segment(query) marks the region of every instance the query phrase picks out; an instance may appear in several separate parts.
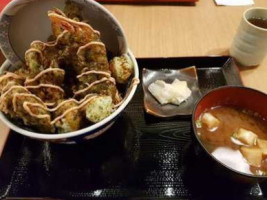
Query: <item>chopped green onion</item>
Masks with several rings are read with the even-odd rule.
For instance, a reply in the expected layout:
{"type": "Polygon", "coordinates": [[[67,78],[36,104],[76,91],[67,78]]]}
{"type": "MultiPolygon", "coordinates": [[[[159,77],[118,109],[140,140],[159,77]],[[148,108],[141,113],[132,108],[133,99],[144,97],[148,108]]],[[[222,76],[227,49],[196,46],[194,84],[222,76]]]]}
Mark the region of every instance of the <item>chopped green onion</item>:
{"type": "Polygon", "coordinates": [[[198,128],[202,128],[202,124],[201,120],[197,120],[196,123],[196,127],[198,128]]]}

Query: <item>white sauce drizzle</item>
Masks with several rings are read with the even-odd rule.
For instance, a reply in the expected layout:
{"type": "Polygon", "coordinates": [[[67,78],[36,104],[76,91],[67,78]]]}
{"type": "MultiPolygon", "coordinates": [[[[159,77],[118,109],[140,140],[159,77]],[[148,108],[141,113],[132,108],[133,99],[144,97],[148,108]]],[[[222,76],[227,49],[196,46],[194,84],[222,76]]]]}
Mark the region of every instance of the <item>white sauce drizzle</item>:
{"type": "Polygon", "coordinates": [[[103,75],[109,78],[110,77],[111,77],[110,73],[102,71],[91,70],[89,71],[84,72],[77,76],[76,76],[78,79],[84,76],[91,74],[96,74],[103,75]]]}
{"type": "Polygon", "coordinates": [[[12,86],[20,86],[20,85],[16,85],[16,82],[14,82],[12,81],[7,83],[2,89],[2,91],[1,91],[2,94],[3,92],[5,93],[7,90],[11,88],[12,86]],[[11,85],[11,87],[10,86],[11,85]],[[9,88],[7,89],[7,88],[9,88]],[[14,84],[15,83],[15,84],[14,84]],[[5,92],[4,91],[5,91],[5,92]]]}
{"type": "Polygon", "coordinates": [[[105,46],[102,42],[98,42],[94,41],[95,42],[90,42],[84,45],[79,47],[77,53],[75,54],[79,55],[81,53],[79,52],[87,48],[88,47],[95,45],[99,45],[103,47],[105,47],[105,46]]]}
{"type": "Polygon", "coordinates": [[[26,88],[30,90],[33,89],[38,89],[42,87],[51,88],[56,89],[63,93],[64,93],[64,90],[60,87],[55,85],[49,84],[38,84],[40,85],[32,86],[26,86],[26,88]]]}
{"type": "Polygon", "coordinates": [[[13,97],[12,101],[14,112],[18,111],[17,110],[17,100],[18,96],[31,97],[32,97],[36,100],[40,102],[40,104],[41,104],[45,105],[42,100],[38,97],[32,94],[18,93],[19,94],[15,94],[13,97]]]}
{"type": "Polygon", "coordinates": [[[42,71],[33,78],[31,79],[26,79],[25,83],[26,85],[37,80],[43,76],[44,74],[54,71],[63,72],[61,73],[65,74],[65,71],[63,69],[57,68],[49,68],[47,69],[43,71],[42,71]]]}
{"type": "Polygon", "coordinates": [[[32,112],[29,106],[32,106],[39,107],[46,110],[46,107],[45,107],[38,103],[24,102],[23,105],[24,110],[27,112],[33,117],[40,118],[38,119],[48,118],[49,122],[50,121],[50,117],[51,118],[49,114],[42,114],[44,115],[40,114],[36,114],[32,113],[32,112]]]}
{"type": "Polygon", "coordinates": [[[41,51],[33,48],[28,49],[25,53],[25,58],[27,54],[32,52],[36,52],[36,53],[40,54],[42,62],[43,60],[43,55],[41,51]]]}
{"type": "Polygon", "coordinates": [[[52,125],[56,123],[56,122],[64,117],[70,112],[74,110],[79,110],[81,108],[90,101],[97,97],[98,96],[92,96],[89,98],[80,105],[78,106],[73,107],[67,110],[61,115],[55,118],[51,123],[52,125]]]}
{"type": "Polygon", "coordinates": [[[87,91],[92,87],[95,85],[99,84],[103,82],[110,82],[114,84],[115,85],[116,83],[114,78],[111,77],[107,78],[105,77],[101,79],[93,82],[90,84],[85,88],[78,91],[74,93],[74,98],[82,93],[86,92],[87,91]]]}
{"type": "Polygon", "coordinates": [[[23,81],[24,78],[16,74],[11,72],[7,72],[6,74],[0,77],[0,84],[4,79],[8,78],[12,78],[11,77],[15,79],[22,79],[23,81]]]}
{"type": "MultiPolygon", "coordinates": [[[[68,33],[70,31],[64,30],[60,35],[59,34],[56,40],[57,41],[47,42],[43,42],[39,40],[36,40],[31,43],[30,46],[34,45],[35,43],[39,43],[43,45],[44,45],[44,49],[46,47],[52,47],[56,46],[61,38],[65,36],[64,35],[68,33]]],[[[33,47],[32,49],[34,49],[33,47]]],[[[42,50],[44,50],[43,48],[42,50]]]]}
{"type": "Polygon", "coordinates": [[[6,91],[2,96],[1,94],[0,101],[1,103],[5,97],[6,96],[7,96],[9,92],[10,92],[14,89],[22,89],[26,92],[30,92],[24,87],[19,85],[14,85],[16,86],[13,86],[6,91]]]}

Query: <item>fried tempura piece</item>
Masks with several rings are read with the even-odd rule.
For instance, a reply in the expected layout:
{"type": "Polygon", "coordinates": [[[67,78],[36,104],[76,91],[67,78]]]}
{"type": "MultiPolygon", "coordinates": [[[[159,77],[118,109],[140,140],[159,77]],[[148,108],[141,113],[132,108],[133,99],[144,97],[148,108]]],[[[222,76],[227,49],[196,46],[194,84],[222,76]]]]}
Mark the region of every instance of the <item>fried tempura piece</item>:
{"type": "Polygon", "coordinates": [[[78,60],[74,67],[77,74],[80,74],[84,68],[85,68],[89,69],[87,71],[93,70],[106,72],[110,73],[109,66],[107,58],[106,48],[104,44],[101,42],[91,42],[81,47],[80,47],[77,52],[78,60]]]}
{"type": "Polygon", "coordinates": [[[44,70],[43,61],[43,57],[42,52],[36,49],[30,48],[32,49],[27,50],[25,54],[26,68],[26,70],[29,72],[25,75],[28,77],[33,77],[39,73],[43,70],[44,70]]]}
{"type": "Polygon", "coordinates": [[[33,126],[34,127],[38,130],[42,132],[54,132],[54,129],[50,122],[51,122],[51,117],[49,112],[43,101],[39,98],[32,94],[15,94],[12,101],[14,110],[16,114],[16,117],[22,119],[25,125],[33,126]]]}
{"type": "Polygon", "coordinates": [[[47,42],[47,43],[37,40],[32,42],[31,44],[31,48],[36,50],[42,53],[43,62],[42,63],[44,66],[44,68],[58,68],[60,62],[65,61],[65,59],[70,60],[71,57],[74,56],[76,51],[77,51],[78,47],[75,43],[72,42],[72,38],[73,36],[70,32],[65,30],[59,35],[58,35],[56,40],[51,42],[47,42]]]}
{"type": "Polygon", "coordinates": [[[27,93],[18,93],[14,94],[12,101],[14,111],[22,118],[23,118],[23,114],[24,110],[23,105],[24,102],[38,103],[45,107],[47,107],[46,106],[42,100],[40,98],[33,94],[27,93]]]}
{"type": "Polygon", "coordinates": [[[23,106],[25,113],[23,120],[26,125],[34,126],[36,129],[45,133],[51,133],[55,132],[55,128],[54,127],[51,123],[51,116],[49,112],[46,107],[39,103],[25,102],[24,101],[23,106]]]}
{"type": "Polygon", "coordinates": [[[107,78],[111,77],[110,73],[101,71],[91,70],[92,71],[87,71],[77,76],[77,78],[79,82],[79,90],[84,88],[88,86],[88,84],[90,84],[105,77],[107,78]]]}
{"type": "Polygon", "coordinates": [[[2,94],[3,94],[11,88],[11,87],[16,86],[21,86],[21,85],[14,81],[11,81],[9,82],[4,86],[2,90],[2,94]]]}
{"type": "Polygon", "coordinates": [[[32,85],[47,84],[51,84],[60,86],[63,84],[65,72],[64,70],[57,68],[49,68],[45,70],[36,75],[35,77],[30,79],[26,79],[25,84],[27,86],[32,85]]]}
{"type": "Polygon", "coordinates": [[[53,34],[55,37],[59,36],[62,32],[66,30],[71,32],[75,32],[75,30],[73,26],[66,20],[65,21],[66,17],[67,16],[63,16],[56,11],[55,10],[49,11],[48,10],[48,15],[50,19],[52,28],[53,34]],[[62,20],[63,19],[65,20],[62,20]]]}
{"type": "Polygon", "coordinates": [[[13,99],[14,95],[22,93],[26,93],[24,94],[30,93],[27,89],[21,86],[13,86],[11,87],[1,95],[0,102],[0,110],[5,113],[10,115],[13,118],[17,116],[13,106],[13,99]]]}
{"type": "Polygon", "coordinates": [[[55,118],[61,115],[67,110],[71,108],[79,106],[79,102],[77,100],[73,99],[67,99],[69,100],[65,100],[59,103],[58,106],[57,106],[54,108],[50,110],[53,111],[53,118],[55,118]]]}
{"type": "Polygon", "coordinates": [[[67,101],[62,102],[58,108],[54,111],[54,120],[50,123],[54,124],[57,129],[59,133],[62,133],[74,131],[78,130],[81,126],[82,119],[82,115],[79,110],[78,103],[75,101],[71,100],[67,100],[67,101]]]}
{"type": "Polygon", "coordinates": [[[112,98],[109,96],[97,96],[97,97],[88,102],[84,107],[85,107],[86,113],[86,118],[90,121],[94,123],[96,123],[102,120],[107,117],[113,112],[113,108],[114,104],[112,102],[112,98]]]}
{"type": "Polygon", "coordinates": [[[64,98],[64,94],[65,94],[64,90],[60,87],[55,85],[49,84],[39,84],[41,85],[31,86],[27,86],[26,88],[31,92],[41,99],[42,99],[43,103],[44,102],[48,105],[53,105],[57,103],[60,100],[64,98]]]}
{"type": "Polygon", "coordinates": [[[53,33],[56,37],[61,34],[64,30],[67,30],[75,33],[75,42],[77,42],[80,44],[86,44],[92,41],[98,41],[100,37],[100,33],[99,32],[94,30],[90,25],[83,22],[78,22],[61,15],[52,10],[53,11],[48,11],[48,17],[49,17],[52,24],[52,29],[53,33]]]}
{"type": "Polygon", "coordinates": [[[133,64],[130,58],[129,58],[126,54],[119,57],[114,57],[110,62],[110,69],[112,73],[112,76],[115,78],[116,82],[123,84],[127,83],[127,82],[132,74],[133,72],[133,64]]]}
{"type": "Polygon", "coordinates": [[[24,78],[16,74],[11,72],[8,72],[0,76],[0,91],[1,93],[5,92],[3,90],[6,86],[8,84],[11,82],[14,84],[12,85],[23,85],[24,81],[24,78]]]}
{"type": "Polygon", "coordinates": [[[120,102],[121,101],[121,97],[120,97],[117,89],[115,84],[115,80],[111,77],[109,78],[103,78],[90,84],[86,87],[74,93],[74,97],[78,98],[82,98],[89,94],[95,93],[96,94],[102,95],[111,96],[114,103],[116,104],[120,102]]]}

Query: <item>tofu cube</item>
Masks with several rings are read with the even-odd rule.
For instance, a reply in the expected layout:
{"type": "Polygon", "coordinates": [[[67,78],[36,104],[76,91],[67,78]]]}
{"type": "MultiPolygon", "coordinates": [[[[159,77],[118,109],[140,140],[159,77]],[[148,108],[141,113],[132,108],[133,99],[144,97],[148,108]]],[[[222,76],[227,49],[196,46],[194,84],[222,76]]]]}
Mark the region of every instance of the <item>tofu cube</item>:
{"type": "Polygon", "coordinates": [[[215,117],[211,114],[209,113],[204,113],[202,117],[202,123],[208,127],[208,129],[214,129],[218,127],[220,123],[220,121],[215,117]]]}
{"type": "Polygon", "coordinates": [[[86,105],[86,118],[90,121],[94,123],[96,123],[102,120],[110,115],[113,111],[113,107],[112,98],[109,96],[99,96],[95,98],[86,105]]]}
{"type": "Polygon", "coordinates": [[[261,150],[264,158],[267,158],[267,140],[259,139],[257,139],[257,145],[261,150]]]}
{"type": "Polygon", "coordinates": [[[262,159],[262,152],[260,148],[258,147],[253,147],[241,146],[240,148],[240,152],[241,152],[243,156],[251,166],[258,167],[262,166],[261,165],[262,159]]]}
{"type": "Polygon", "coordinates": [[[256,140],[258,136],[254,133],[253,132],[246,129],[240,128],[239,128],[237,132],[233,134],[233,137],[243,143],[243,144],[251,146],[255,144],[256,142],[256,140]]]}
{"type": "Polygon", "coordinates": [[[127,82],[132,74],[134,70],[132,60],[125,54],[119,57],[115,57],[111,60],[110,65],[110,69],[112,73],[112,75],[116,80],[119,83],[123,84],[127,83],[127,82]]]}

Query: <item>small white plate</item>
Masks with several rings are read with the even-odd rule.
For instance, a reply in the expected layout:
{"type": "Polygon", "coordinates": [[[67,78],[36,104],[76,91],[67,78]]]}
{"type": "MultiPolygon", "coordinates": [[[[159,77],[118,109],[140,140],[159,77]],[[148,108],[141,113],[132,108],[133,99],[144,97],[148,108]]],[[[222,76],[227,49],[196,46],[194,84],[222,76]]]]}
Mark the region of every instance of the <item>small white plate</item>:
{"type": "Polygon", "coordinates": [[[165,117],[184,116],[191,115],[195,104],[197,100],[201,97],[201,93],[199,89],[198,82],[197,71],[195,66],[191,66],[193,67],[189,67],[181,69],[170,69],[152,70],[144,68],[142,74],[143,74],[142,78],[142,82],[144,94],[144,105],[146,112],[152,115],[159,117],[165,117]],[[176,78],[182,81],[186,81],[189,88],[192,92],[191,96],[184,102],[179,105],[180,106],[170,104],[162,105],[155,99],[149,91],[148,88],[149,85],[157,80],[162,80],[168,83],[172,83],[176,78]]]}

